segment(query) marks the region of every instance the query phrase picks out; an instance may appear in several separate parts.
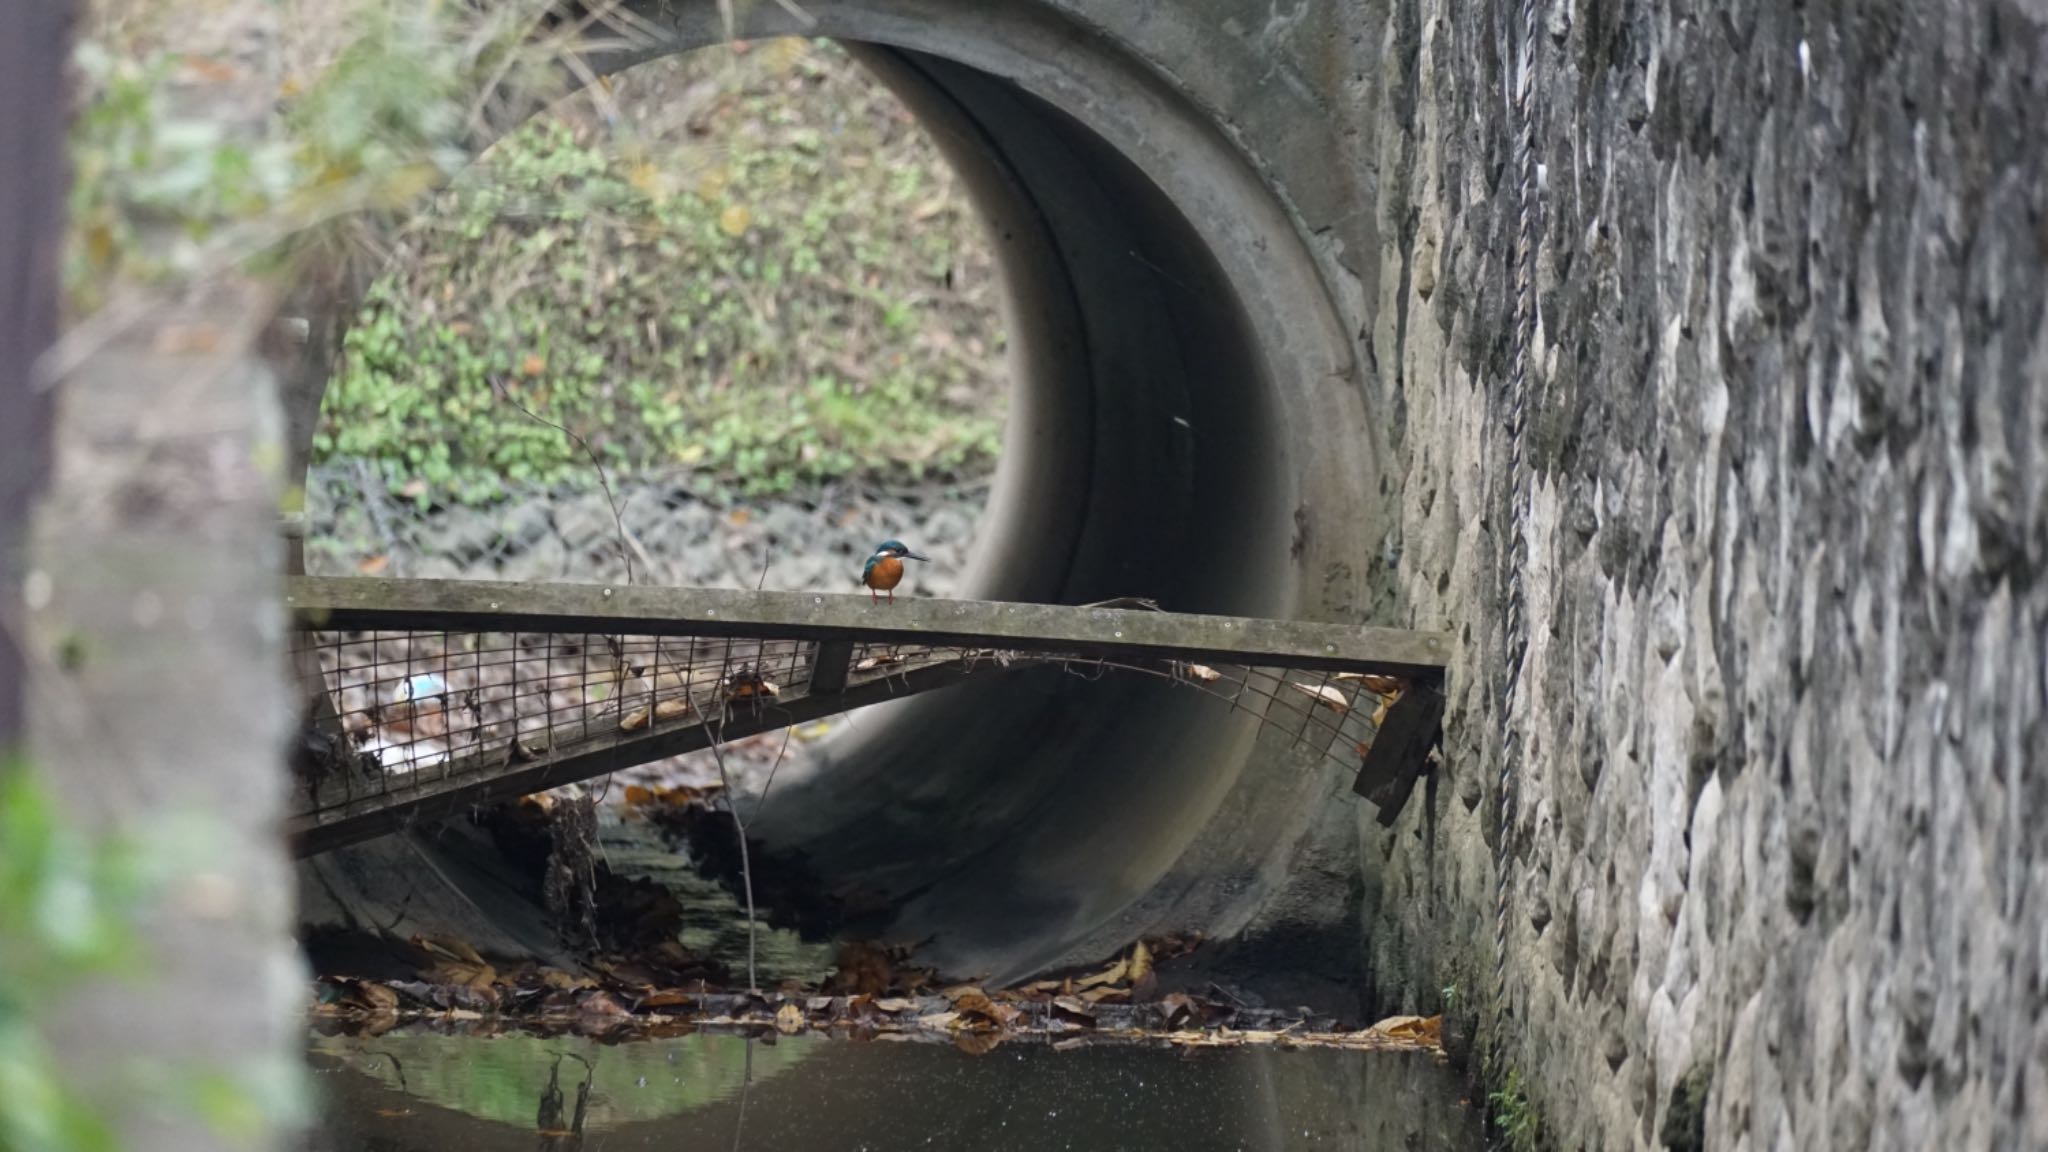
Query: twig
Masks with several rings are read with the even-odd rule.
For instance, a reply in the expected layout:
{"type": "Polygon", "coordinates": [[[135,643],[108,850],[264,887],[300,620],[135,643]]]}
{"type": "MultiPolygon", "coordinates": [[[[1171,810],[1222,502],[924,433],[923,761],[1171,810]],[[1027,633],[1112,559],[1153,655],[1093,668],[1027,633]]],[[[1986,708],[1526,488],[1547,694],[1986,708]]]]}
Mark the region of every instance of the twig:
{"type": "MultiPolygon", "coordinates": [[[[748,955],[748,987],[750,992],[758,993],[757,966],[757,922],[746,823],[741,816],[735,791],[722,753],[725,704],[722,694],[728,673],[722,668],[713,699],[718,708],[718,722],[714,727],[709,714],[698,707],[697,712],[711,736],[709,747],[717,767],[739,843],[741,870],[747,920],[748,955]]],[[[694,692],[690,694],[694,707],[694,692]]]]}
{"type": "Polygon", "coordinates": [[[585,437],[562,424],[547,419],[534,412],[514,397],[498,378],[494,375],[487,378],[492,390],[502,399],[536,422],[561,432],[579,446],[590,460],[606,498],[620,539],[620,554],[626,570],[626,582],[630,585],[636,582],[629,535],[624,526],[621,510],[608,475],[597,454],[585,437]]]}
{"type": "Polygon", "coordinates": [[[775,759],[770,768],[760,796],[757,803],[753,819],[758,820],[765,808],[770,790],[788,749],[795,727],[794,723],[783,725],[784,737],[775,759]]]}

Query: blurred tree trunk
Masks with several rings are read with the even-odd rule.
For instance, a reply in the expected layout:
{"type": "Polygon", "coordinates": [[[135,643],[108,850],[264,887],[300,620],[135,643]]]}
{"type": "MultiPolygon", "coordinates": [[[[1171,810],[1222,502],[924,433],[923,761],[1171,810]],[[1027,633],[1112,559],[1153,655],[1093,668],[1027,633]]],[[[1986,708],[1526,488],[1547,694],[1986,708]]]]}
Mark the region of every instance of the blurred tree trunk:
{"type": "Polygon", "coordinates": [[[56,336],[60,294],[59,254],[66,175],[63,146],[67,115],[65,72],[74,13],[64,0],[16,0],[5,7],[9,34],[0,38],[0,106],[10,110],[0,118],[0,155],[10,159],[0,170],[0,755],[17,743],[23,732],[26,653],[20,641],[22,560],[29,506],[47,471],[48,394],[32,380],[35,362],[56,336]]]}
{"type": "MultiPolygon", "coordinates": [[[[53,1022],[53,1041],[76,1088],[100,1104],[133,1151],[274,1147],[282,1138],[264,1114],[285,1101],[299,1063],[304,978],[292,932],[291,872],[279,831],[289,785],[283,755],[290,717],[279,512],[287,453],[275,379],[263,353],[275,295],[269,283],[235,272],[160,290],[137,322],[103,330],[57,384],[51,473],[31,543],[29,752],[74,817],[93,832],[121,834],[150,845],[162,877],[140,929],[148,952],[139,978],[94,983],[77,991],[53,1022]]],[[[171,95],[181,114],[214,120],[247,140],[275,130],[275,33],[267,5],[235,3],[165,29],[192,67],[171,95]]],[[[179,230],[170,221],[143,242],[156,255],[172,250],[179,230]]],[[[53,171],[15,161],[16,171],[53,171]]]]}

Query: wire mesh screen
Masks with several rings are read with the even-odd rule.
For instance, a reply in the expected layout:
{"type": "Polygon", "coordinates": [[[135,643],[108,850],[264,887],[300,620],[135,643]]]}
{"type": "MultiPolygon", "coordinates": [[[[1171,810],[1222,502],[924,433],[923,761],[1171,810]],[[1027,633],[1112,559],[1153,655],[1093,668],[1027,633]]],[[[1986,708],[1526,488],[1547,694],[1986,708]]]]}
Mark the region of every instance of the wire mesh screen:
{"type": "Polygon", "coordinates": [[[347,842],[390,828],[425,805],[427,815],[448,815],[461,807],[633,768],[722,741],[794,724],[1011,668],[1046,665],[1083,679],[1139,675],[1165,680],[1255,718],[1295,746],[1354,769],[1402,681],[1370,674],[1204,664],[1146,657],[1128,659],[905,644],[602,634],[597,632],[307,631],[297,637],[299,667],[320,691],[302,767],[294,830],[328,829],[331,842],[347,842]]]}
{"type": "MultiPolygon", "coordinates": [[[[649,738],[683,728],[707,727],[710,739],[726,728],[755,730],[800,718],[783,702],[802,700],[817,652],[808,642],[585,633],[408,631],[360,633],[301,632],[299,666],[316,668],[332,711],[323,718],[335,753],[308,772],[299,814],[316,816],[379,795],[398,798],[434,785],[478,781],[528,766],[611,749],[622,752],[615,762],[590,766],[592,776],[674,753],[649,738]],[[637,743],[648,746],[636,755],[624,754],[637,743]]],[[[859,664],[884,670],[875,681],[960,661],[961,654],[905,648],[863,654],[859,664]]]]}
{"type": "Polygon", "coordinates": [[[427,772],[440,777],[479,760],[516,759],[606,735],[644,730],[651,722],[698,714],[723,696],[768,695],[794,680],[801,663],[797,642],[742,643],[655,637],[622,637],[591,634],[402,632],[361,634],[308,633],[308,651],[316,658],[340,724],[358,753],[375,760],[385,779],[407,781],[427,772]]]}

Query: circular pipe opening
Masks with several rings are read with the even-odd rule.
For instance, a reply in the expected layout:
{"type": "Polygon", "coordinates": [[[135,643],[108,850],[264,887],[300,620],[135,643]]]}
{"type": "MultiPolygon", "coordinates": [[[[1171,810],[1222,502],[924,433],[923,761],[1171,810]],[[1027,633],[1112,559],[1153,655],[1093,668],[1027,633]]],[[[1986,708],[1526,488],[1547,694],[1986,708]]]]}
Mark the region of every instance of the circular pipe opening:
{"type": "MultiPolygon", "coordinates": [[[[1144,61],[1033,1],[967,13],[940,0],[807,1],[816,26],[800,29],[778,4],[748,5],[741,36],[820,35],[843,41],[912,108],[971,190],[1003,272],[1014,386],[1004,453],[965,589],[971,597],[1084,603],[1121,596],[1148,596],[1171,610],[1339,620],[1359,618],[1369,554],[1380,545],[1379,471],[1350,348],[1314,259],[1272,188],[1211,116],[1168,86],[1144,61]]],[[[1341,784],[1244,715],[1158,680],[1037,668],[870,710],[800,776],[785,775],[752,830],[772,850],[806,857],[813,872],[855,903],[891,909],[895,937],[930,940],[933,959],[948,971],[1005,980],[1056,964],[1089,960],[1148,930],[1191,929],[1224,936],[1250,925],[1281,884],[1294,853],[1323,824],[1341,784]]],[[[594,60],[598,74],[724,39],[714,3],[658,4],[671,44],[594,60]]]]}
{"type": "MultiPolygon", "coordinates": [[[[919,116],[977,200],[1004,276],[1015,385],[1005,452],[967,587],[972,596],[1081,602],[1142,595],[1180,611],[1355,619],[1370,549],[1378,547],[1377,465],[1349,350],[1313,258],[1270,188],[1209,116],[1164,87],[1143,62],[1028,3],[968,19],[940,6],[885,1],[818,8],[819,31],[845,41],[919,116]]],[[[879,902],[896,911],[895,935],[924,940],[947,970],[1010,979],[1053,965],[1091,959],[1143,931],[1173,928],[1228,934],[1248,926],[1281,886],[1294,853],[1326,820],[1336,784],[1247,719],[1166,684],[1034,670],[878,709],[803,778],[786,782],[754,828],[770,847],[800,853],[856,904],[879,902]]]]}

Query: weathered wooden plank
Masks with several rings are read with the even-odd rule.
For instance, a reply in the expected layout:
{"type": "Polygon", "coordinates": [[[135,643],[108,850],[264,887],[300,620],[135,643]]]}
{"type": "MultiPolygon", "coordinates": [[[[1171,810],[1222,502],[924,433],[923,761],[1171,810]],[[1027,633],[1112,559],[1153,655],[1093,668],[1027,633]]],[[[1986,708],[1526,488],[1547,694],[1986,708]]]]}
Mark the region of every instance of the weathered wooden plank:
{"type": "Polygon", "coordinates": [[[423,823],[458,815],[487,803],[521,796],[708,747],[716,736],[728,741],[956,683],[970,674],[989,674],[990,664],[950,661],[867,678],[830,695],[794,690],[758,707],[738,701],[729,708],[722,727],[685,721],[635,734],[608,734],[559,749],[528,762],[509,762],[502,768],[457,764],[453,775],[368,794],[287,821],[287,836],[294,855],[305,857],[379,836],[415,823],[423,823]]]}
{"type": "Polygon", "coordinates": [[[1439,739],[1446,700],[1436,683],[1426,681],[1411,684],[1389,708],[1354,781],[1354,792],[1377,805],[1379,824],[1393,826],[1426,766],[1428,755],[1439,739]]]}
{"type": "Polygon", "coordinates": [[[1101,607],[926,599],[874,604],[864,595],[625,586],[302,577],[290,581],[287,600],[303,626],[344,630],[378,629],[609,632],[622,634],[720,636],[821,641],[842,640],[1076,654],[1109,658],[1146,656],[1204,662],[1420,676],[1438,675],[1447,662],[1451,642],[1444,634],[1351,625],[1197,615],[1101,607]]]}

